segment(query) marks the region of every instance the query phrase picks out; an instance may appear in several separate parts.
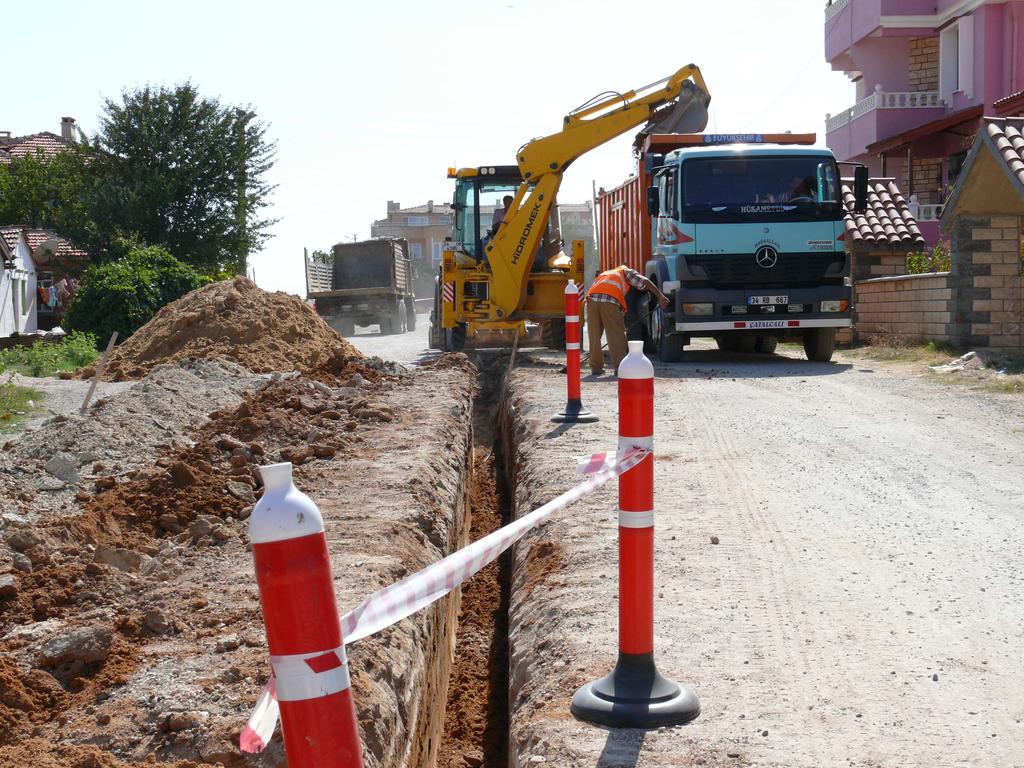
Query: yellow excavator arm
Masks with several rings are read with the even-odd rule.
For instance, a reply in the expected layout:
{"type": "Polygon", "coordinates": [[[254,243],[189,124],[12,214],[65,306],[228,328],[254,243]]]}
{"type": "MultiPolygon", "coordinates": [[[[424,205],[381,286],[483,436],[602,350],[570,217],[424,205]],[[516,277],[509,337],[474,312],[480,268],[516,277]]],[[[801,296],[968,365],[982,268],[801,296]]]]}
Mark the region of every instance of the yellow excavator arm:
{"type": "Polygon", "coordinates": [[[493,274],[490,291],[491,317],[498,320],[512,319],[525,302],[529,270],[542,237],[565,170],[577,158],[629,130],[650,121],[657,111],[657,129],[662,132],[697,133],[706,127],[710,97],[698,67],[690,63],[669,77],[623,94],[602,95],[567,115],[561,132],[529,141],[517,154],[517,162],[524,180],[496,234],[486,247],[486,255],[493,274]]]}

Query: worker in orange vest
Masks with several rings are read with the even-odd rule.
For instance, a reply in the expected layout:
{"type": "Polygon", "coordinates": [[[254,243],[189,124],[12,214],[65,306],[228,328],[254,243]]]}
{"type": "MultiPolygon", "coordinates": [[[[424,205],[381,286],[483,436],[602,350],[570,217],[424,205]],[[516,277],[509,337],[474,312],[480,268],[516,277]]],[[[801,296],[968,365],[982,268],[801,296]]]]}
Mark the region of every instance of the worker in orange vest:
{"type": "Polygon", "coordinates": [[[655,298],[663,309],[669,307],[669,300],[654,283],[625,265],[599,273],[587,294],[587,320],[589,340],[591,373],[596,376],[602,375],[604,359],[601,350],[602,331],[606,335],[613,368],[615,372],[628,351],[624,317],[627,309],[626,294],[633,289],[645,291],[655,298]]]}

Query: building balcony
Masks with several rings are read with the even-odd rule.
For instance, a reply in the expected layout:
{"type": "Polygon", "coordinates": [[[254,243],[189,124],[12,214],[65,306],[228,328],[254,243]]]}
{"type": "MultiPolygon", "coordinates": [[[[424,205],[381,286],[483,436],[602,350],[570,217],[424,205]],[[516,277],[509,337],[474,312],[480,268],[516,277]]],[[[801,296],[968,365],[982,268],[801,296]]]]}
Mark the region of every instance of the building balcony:
{"type": "Polygon", "coordinates": [[[936,12],[936,0],[826,0],[824,11],[825,21],[825,59],[831,62],[849,50],[852,46],[870,36],[904,36],[911,26],[918,30],[915,34],[925,34],[922,30],[926,28],[932,31],[941,23],[942,14],[936,12]],[[929,19],[928,23],[922,25],[922,19],[929,19]]]}
{"type": "Polygon", "coordinates": [[[946,114],[946,105],[937,91],[907,92],[885,92],[877,84],[874,92],[851,107],[835,115],[826,115],[826,143],[839,159],[848,160],[864,155],[868,146],[880,140],[925,124],[946,114]]]}

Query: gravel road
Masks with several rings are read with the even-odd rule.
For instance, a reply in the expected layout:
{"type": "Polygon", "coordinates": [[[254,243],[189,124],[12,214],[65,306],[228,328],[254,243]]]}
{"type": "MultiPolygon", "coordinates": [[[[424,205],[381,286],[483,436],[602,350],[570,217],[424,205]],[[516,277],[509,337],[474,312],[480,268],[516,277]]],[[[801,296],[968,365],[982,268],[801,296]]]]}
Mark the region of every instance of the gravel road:
{"type": "Polygon", "coordinates": [[[394,360],[405,365],[420,364],[438,356],[439,352],[427,348],[427,330],[429,323],[429,314],[416,314],[416,329],[403,334],[383,335],[375,330],[357,329],[356,335],[346,338],[365,355],[394,360]]]}
{"type": "MultiPolygon", "coordinates": [[[[1024,399],[945,384],[912,369],[838,355],[832,364],[811,364],[792,354],[729,357],[706,347],[688,353],[683,364],[656,366],[658,553],[656,611],[657,654],[661,670],[697,689],[704,713],[690,726],[651,732],[609,731],[573,721],[567,701],[578,685],[606,671],[614,660],[614,488],[606,488],[518,547],[512,614],[512,765],[648,766],[705,765],[809,766],[1024,766],[1024,589],[1024,471],[1024,399]]],[[[564,381],[550,352],[526,352],[512,381],[519,414],[525,424],[518,499],[520,513],[577,481],[568,457],[614,446],[616,387],[612,378],[584,382],[583,403],[603,417],[599,424],[556,429],[547,419],[564,405],[564,381]]],[[[355,337],[360,348],[411,363],[425,353],[424,332],[397,337],[355,337]]]]}
{"type": "MultiPolygon", "coordinates": [[[[1024,654],[1024,532],[1024,397],[973,392],[907,372],[838,356],[835,364],[815,364],[782,356],[726,356],[707,349],[689,353],[684,364],[656,366],[657,551],[656,642],[661,670],[695,687],[705,710],[691,726],[654,732],[600,730],[567,717],[568,698],[579,684],[599,674],[614,661],[616,614],[608,608],[609,576],[614,576],[614,489],[605,489],[573,510],[549,535],[563,547],[566,574],[548,576],[549,590],[530,589],[529,600],[512,598],[513,679],[525,681],[513,694],[513,765],[531,765],[539,755],[560,765],[955,766],[1024,766],[1024,699],[1020,661],[1024,654]]],[[[614,446],[616,384],[609,377],[583,386],[584,404],[603,417],[600,423],[558,431],[546,419],[564,405],[563,379],[553,366],[523,365],[512,380],[520,411],[534,439],[522,443],[524,472],[548,468],[519,493],[528,506],[544,496],[529,489],[574,483],[568,457],[614,446]]],[[[517,570],[539,571],[531,552],[517,557],[517,570]]]]}

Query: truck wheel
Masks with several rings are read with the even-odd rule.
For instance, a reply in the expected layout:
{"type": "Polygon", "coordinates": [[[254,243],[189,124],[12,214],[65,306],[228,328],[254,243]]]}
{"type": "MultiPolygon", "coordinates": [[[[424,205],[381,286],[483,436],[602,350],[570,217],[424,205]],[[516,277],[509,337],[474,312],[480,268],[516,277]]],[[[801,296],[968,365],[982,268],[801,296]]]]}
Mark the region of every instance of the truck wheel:
{"type": "Polygon", "coordinates": [[[416,327],[416,315],[414,299],[408,297],[405,301],[407,316],[407,329],[410,331],[414,331],[416,327]]]}
{"type": "Polygon", "coordinates": [[[461,352],[465,348],[466,338],[466,324],[457,324],[452,329],[442,331],[445,340],[444,351],[449,352],[461,352]]]}
{"type": "Polygon", "coordinates": [[[337,323],[336,329],[340,335],[347,338],[355,335],[355,325],[354,321],[347,319],[339,319],[337,323]]]}
{"type": "Polygon", "coordinates": [[[407,328],[407,311],[404,301],[399,300],[396,305],[392,318],[392,323],[395,333],[401,334],[406,332],[407,328]]]}
{"type": "Polygon", "coordinates": [[[544,346],[550,349],[564,350],[565,346],[565,323],[564,319],[554,319],[541,322],[541,341],[544,346]]]}
{"type": "Polygon", "coordinates": [[[656,339],[656,352],[659,360],[663,362],[678,362],[682,360],[683,353],[685,346],[683,334],[674,334],[670,332],[670,328],[663,312],[660,307],[656,307],[651,314],[651,337],[656,339]]]}
{"type": "Polygon", "coordinates": [[[771,354],[774,353],[777,347],[778,340],[774,337],[757,337],[755,344],[755,351],[759,353],[771,354]]]}
{"type": "Polygon", "coordinates": [[[807,359],[811,361],[822,362],[827,362],[831,360],[835,346],[836,328],[817,328],[804,331],[803,343],[807,359]]]}
{"type": "Polygon", "coordinates": [[[442,347],[440,336],[440,329],[434,323],[432,318],[427,328],[428,334],[428,348],[433,349],[440,350],[442,347]]]}

